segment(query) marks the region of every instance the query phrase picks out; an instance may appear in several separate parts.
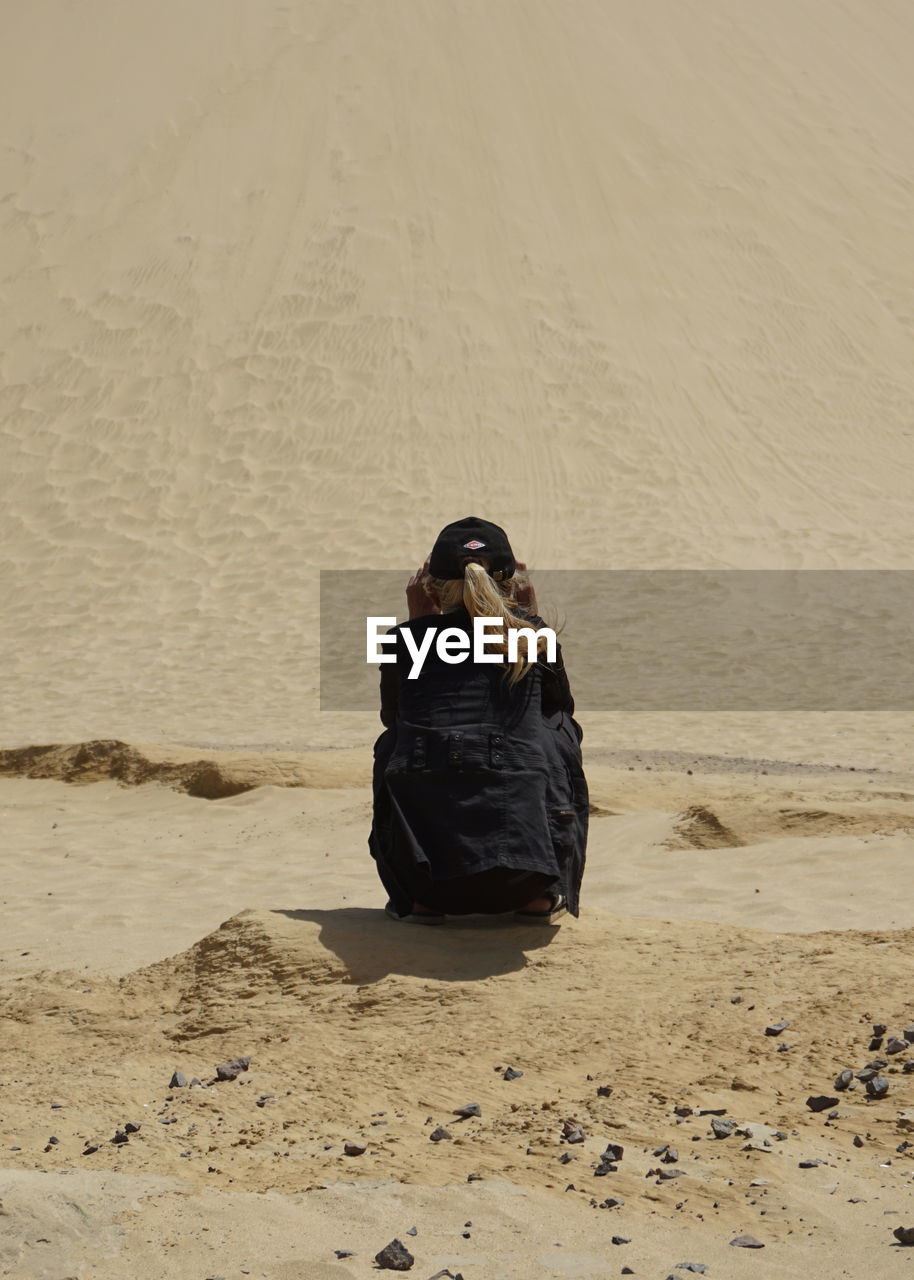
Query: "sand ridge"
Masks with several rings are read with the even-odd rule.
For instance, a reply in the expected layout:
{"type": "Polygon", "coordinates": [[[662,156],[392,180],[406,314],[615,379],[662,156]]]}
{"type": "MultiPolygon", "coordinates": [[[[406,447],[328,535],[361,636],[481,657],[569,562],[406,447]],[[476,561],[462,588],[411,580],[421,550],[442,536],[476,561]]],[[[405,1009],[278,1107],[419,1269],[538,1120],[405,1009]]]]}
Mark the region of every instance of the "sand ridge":
{"type": "MultiPolygon", "coordinates": [[[[861,1084],[836,1099],[837,1119],[810,1113],[806,1097],[830,1092],[837,1072],[867,1064],[874,1019],[900,1034],[912,1015],[907,991],[912,932],[794,935],[617,916],[598,909],[558,931],[469,922],[439,930],[397,929],[377,909],[245,911],[185,952],[119,979],[39,974],[12,981],[1,1004],[8,1069],[0,1138],[13,1168],[89,1171],[181,1180],[181,1186],[293,1194],[376,1178],[432,1188],[466,1184],[469,1174],[570,1198],[595,1218],[612,1213],[618,1233],[644,1238],[648,1218],[692,1220],[695,1249],[749,1229],[774,1251],[801,1231],[806,1241],[827,1240],[834,1225],[829,1200],[852,1206],[856,1230],[876,1248],[887,1234],[884,1216],[909,1206],[913,1160],[894,1151],[911,1130],[914,1078],[899,1067],[914,1051],[887,1061],[888,1097],[870,1100],[861,1084]],[[244,1052],[251,1066],[235,1082],[215,1082],[217,1064],[244,1052]],[[723,1110],[738,1131],[721,1141],[711,1135],[708,1112],[723,1110]],[[609,1141],[625,1148],[616,1170],[594,1177],[609,1141]],[[120,1147],[110,1140],[128,1119],[142,1127],[120,1147]],[[59,1142],[48,1149],[34,1122],[40,1111],[59,1142]],[[452,1112],[470,1101],[480,1103],[481,1117],[461,1121],[452,1112]],[[568,1119],[583,1127],[583,1143],[562,1141],[568,1119]],[[175,1069],[204,1087],[167,1088],[175,1069]],[[345,1141],[364,1143],[364,1155],[345,1156],[345,1141]],[[664,1143],[679,1153],[673,1165],[660,1162],[664,1143]],[[787,1020],[781,1036],[766,1036],[765,1026],[787,1020]],[[625,1202],[616,1210],[598,1208],[609,1195],[625,1202]],[[429,1142],[439,1125],[451,1138],[429,1142]],[[524,1075],[504,1080],[508,1065],[524,1075]],[[823,1161],[801,1171],[800,1160],[823,1161]]],[[[606,1228],[583,1223],[576,1229],[593,1243],[606,1228]]]]}

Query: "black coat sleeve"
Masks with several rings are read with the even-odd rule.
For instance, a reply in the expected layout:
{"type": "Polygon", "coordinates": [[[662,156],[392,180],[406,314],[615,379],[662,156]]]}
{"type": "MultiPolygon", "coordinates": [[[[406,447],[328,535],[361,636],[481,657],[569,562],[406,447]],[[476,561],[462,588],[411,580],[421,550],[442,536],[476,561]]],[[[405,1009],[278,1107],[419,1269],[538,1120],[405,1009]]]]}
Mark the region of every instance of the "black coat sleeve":
{"type": "MultiPolygon", "coordinates": [[[[380,667],[380,717],[383,725],[388,728],[395,724],[399,708],[399,667],[397,663],[382,663],[380,667]]],[[[387,634],[397,634],[397,629],[393,627],[387,634]]]]}
{"type": "Polygon", "coordinates": [[[556,661],[552,663],[542,662],[543,673],[542,690],[542,711],[546,717],[563,711],[572,716],[574,712],[574,703],[567,675],[565,671],[560,644],[556,645],[556,661]]]}

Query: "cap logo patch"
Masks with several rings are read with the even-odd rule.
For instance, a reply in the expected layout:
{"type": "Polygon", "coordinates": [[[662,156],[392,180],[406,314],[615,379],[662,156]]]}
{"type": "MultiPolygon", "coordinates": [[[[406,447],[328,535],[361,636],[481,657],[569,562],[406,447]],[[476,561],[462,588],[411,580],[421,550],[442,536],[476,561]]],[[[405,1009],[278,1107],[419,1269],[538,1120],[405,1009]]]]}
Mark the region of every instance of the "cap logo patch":
{"type": "Polygon", "coordinates": [[[484,548],[486,544],[480,540],[473,539],[464,544],[463,543],[464,549],[475,551],[484,548]]]}

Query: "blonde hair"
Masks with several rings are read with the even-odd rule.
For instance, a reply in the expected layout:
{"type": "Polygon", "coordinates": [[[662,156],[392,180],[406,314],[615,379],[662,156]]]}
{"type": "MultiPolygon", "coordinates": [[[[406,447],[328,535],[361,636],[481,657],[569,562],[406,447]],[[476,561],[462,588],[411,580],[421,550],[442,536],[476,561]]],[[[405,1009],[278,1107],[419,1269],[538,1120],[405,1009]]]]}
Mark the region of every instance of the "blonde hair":
{"type": "MultiPolygon", "coordinates": [[[[523,654],[522,646],[518,644],[516,661],[507,664],[508,641],[507,628],[519,629],[530,625],[529,620],[516,612],[513,581],[497,582],[489,575],[487,561],[469,561],[465,566],[463,579],[429,579],[429,585],[436,593],[442,613],[447,613],[463,605],[472,618],[481,617],[501,619],[502,633],[500,642],[493,632],[487,646],[493,651],[502,653],[505,657],[506,669],[505,673],[509,687],[516,685],[527,673],[531,665],[523,654]]],[[[537,642],[537,652],[542,652],[546,645],[546,637],[540,637],[537,642]]]]}

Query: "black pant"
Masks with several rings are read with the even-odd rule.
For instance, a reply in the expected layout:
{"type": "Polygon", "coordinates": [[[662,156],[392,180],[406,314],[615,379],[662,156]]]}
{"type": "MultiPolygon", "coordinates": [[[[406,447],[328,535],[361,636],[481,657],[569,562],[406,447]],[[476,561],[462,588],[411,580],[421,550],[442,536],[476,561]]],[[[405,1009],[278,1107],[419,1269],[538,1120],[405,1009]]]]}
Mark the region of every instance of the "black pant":
{"type": "Polygon", "coordinates": [[[522,908],[538,897],[560,891],[557,879],[540,872],[520,871],[508,868],[497,867],[476,874],[435,880],[416,868],[410,878],[414,902],[439,912],[455,915],[474,914],[497,914],[522,908]]]}

